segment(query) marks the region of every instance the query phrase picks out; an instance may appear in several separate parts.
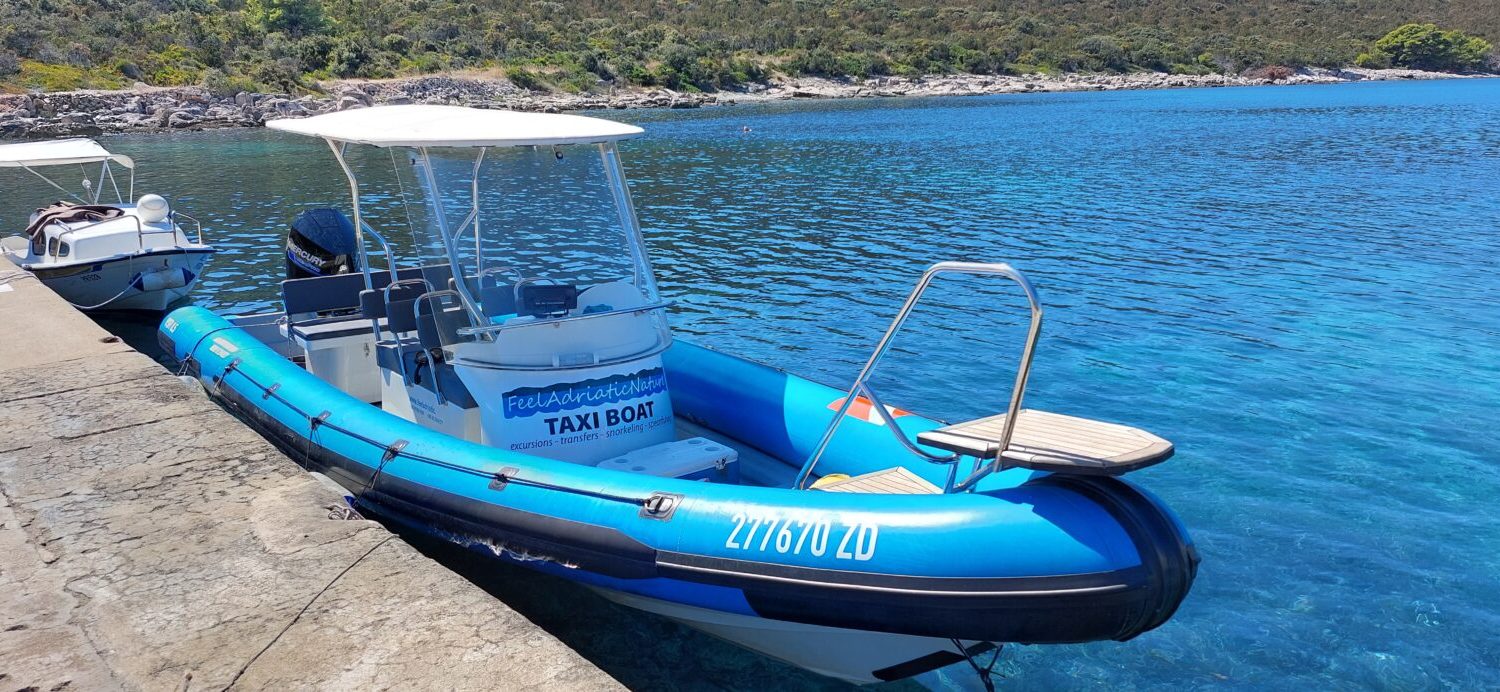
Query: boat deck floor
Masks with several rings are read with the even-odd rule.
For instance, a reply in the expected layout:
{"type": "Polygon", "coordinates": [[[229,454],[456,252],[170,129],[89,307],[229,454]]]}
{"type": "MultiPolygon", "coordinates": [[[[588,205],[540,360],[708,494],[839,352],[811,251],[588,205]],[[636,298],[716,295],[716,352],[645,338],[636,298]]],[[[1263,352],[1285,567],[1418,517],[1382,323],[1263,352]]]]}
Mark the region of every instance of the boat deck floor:
{"type": "Polygon", "coordinates": [[[815,489],[827,492],[918,495],[923,494],[941,494],[942,490],[904,467],[898,466],[857,476],[844,480],[834,481],[818,485],[815,489]]]}

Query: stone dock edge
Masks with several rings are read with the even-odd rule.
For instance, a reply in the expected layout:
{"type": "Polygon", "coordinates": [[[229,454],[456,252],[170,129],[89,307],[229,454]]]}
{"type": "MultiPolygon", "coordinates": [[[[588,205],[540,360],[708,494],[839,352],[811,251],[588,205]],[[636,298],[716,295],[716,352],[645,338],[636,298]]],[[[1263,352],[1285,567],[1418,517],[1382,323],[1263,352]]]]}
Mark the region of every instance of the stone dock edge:
{"type": "Polygon", "coordinates": [[[0,690],[394,689],[620,689],[620,683],[504,603],[422,554],[372,520],[345,518],[343,499],[207,398],[197,383],[187,383],[104,330],[29,275],[0,257],[0,690]]]}

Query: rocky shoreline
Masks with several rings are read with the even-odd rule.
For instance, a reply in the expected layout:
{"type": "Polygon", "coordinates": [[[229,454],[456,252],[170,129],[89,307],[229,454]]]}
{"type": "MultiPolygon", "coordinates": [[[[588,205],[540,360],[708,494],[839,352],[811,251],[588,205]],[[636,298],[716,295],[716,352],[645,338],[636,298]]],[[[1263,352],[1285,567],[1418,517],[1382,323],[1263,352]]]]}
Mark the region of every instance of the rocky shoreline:
{"type": "Polygon", "coordinates": [[[887,77],[858,80],[799,78],[751,85],[739,90],[705,93],[635,88],[609,93],[572,94],[532,91],[493,76],[439,75],[375,81],[344,81],[321,85],[323,94],[313,95],[242,93],[219,96],[199,87],[148,87],[116,91],[81,91],[0,95],[0,139],[34,138],[257,126],[270,119],[306,116],[383,104],[428,103],[551,112],[637,108],[686,108],[788,99],[913,97],[1297,84],[1328,84],[1360,81],[1491,77],[1497,75],[1461,75],[1413,70],[1327,69],[1307,68],[1299,70],[1271,67],[1236,75],[1172,75],[1163,73],[1034,75],[944,75],[912,78],[887,77]]]}

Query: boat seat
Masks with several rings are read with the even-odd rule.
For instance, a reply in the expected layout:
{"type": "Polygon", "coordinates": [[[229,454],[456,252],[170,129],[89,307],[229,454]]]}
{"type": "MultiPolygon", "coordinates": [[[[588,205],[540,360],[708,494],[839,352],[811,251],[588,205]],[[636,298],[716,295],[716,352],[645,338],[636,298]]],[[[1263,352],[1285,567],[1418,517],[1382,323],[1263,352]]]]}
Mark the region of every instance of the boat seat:
{"type": "Polygon", "coordinates": [[[354,273],[286,280],[281,282],[281,289],[284,311],[287,315],[317,314],[338,311],[353,311],[359,307],[359,292],[365,287],[363,274],[354,273]]]}
{"type": "Polygon", "coordinates": [[[398,341],[387,339],[377,344],[376,360],[381,369],[404,374],[408,379],[407,386],[419,386],[462,408],[469,409],[477,407],[477,403],[450,363],[435,358],[428,352],[420,348],[416,338],[405,338],[398,341]]]}
{"type": "Polygon", "coordinates": [[[417,296],[427,291],[420,289],[406,290],[404,286],[390,292],[390,299],[386,305],[387,328],[392,332],[403,334],[416,331],[417,323],[415,312],[417,296]]]}
{"type": "Polygon", "coordinates": [[[894,467],[869,473],[842,480],[818,484],[815,489],[826,492],[882,494],[942,494],[940,488],[903,467],[894,467]]]}
{"type": "Polygon", "coordinates": [[[399,334],[415,331],[417,326],[414,308],[419,297],[428,291],[427,287],[416,284],[408,284],[395,287],[388,294],[383,288],[359,291],[358,297],[361,314],[367,319],[386,319],[386,330],[399,334]]]}
{"type": "MultiPolygon", "coordinates": [[[[313,315],[363,309],[362,294],[365,290],[363,273],[353,273],[285,280],[281,282],[283,310],[288,316],[313,315]]],[[[423,278],[436,284],[446,283],[451,275],[449,265],[427,265],[429,266],[399,269],[396,276],[400,280],[423,278]]],[[[377,294],[390,283],[390,272],[383,271],[371,271],[371,282],[377,294]]]]}
{"type": "MultiPolygon", "coordinates": [[[[419,386],[462,408],[475,408],[477,404],[450,364],[442,358],[440,334],[434,322],[429,336],[438,342],[431,348],[422,342],[420,327],[423,320],[417,316],[417,308],[431,287],[424,277],[413,277],[423,281],[392,286],[388,289],[360,291],[361,313],[369,319],[385,318],[384,333],[392,334],[392,338],[382,338],[377,344],[377,364],[380,368],[402,374],[407,386],[419,386]]],[[[423,317],[433,318],[430,312],[423,317]]]]}
{"type": "Polygon", "coordinates": [[[487,315],[495,315],[516,314],[516,299],[513,285],[497,283],[493,277],[486,277],[480,288],[480,300],[487,315]]]}
{"type": "Polygon", "coordinates": [[[919,433],[916,439],[925,445],[982,459],[1001,458],[1002,466],[1016,466],[1041,471],[1087,475],[1119,475],[1164,461],[1174,453],[1172,443],[1150,433],[1131,427],[1037,410],[1024,409],[1019,412],[1008,450],[1000,449],[1006,415],[1002,414],[919,433]]]}
{"type": "MultiPolygon", "coordinates": [[[[417,323],[416,328],[418,341],[421,347],[429,352],[440,351],[446,347],[465,339],[458,334],[458,329],[473,326],[466,311],[460,305],[437,310],[423,309],[416,315],[417,323]]],[[[430,304],[429,300],[418,304],[419,308],[424,304],[430,304]]]]}
{"type": "Polygon", "coordinates": [[[701,437],[692,437],[652,445],[601,461],[596,464],[598,468],[663,477],[735,484],[739,484],[739,454],[735,448],[701,437]]]}
{"type": "Polygon", "coordinates": [[[287,336],[306,342],[314,342],[360,335],[368,335],[372,334],[370,323],[358,315],[341,317],[310,319],[288,324],[285,332],[287,336]]]}

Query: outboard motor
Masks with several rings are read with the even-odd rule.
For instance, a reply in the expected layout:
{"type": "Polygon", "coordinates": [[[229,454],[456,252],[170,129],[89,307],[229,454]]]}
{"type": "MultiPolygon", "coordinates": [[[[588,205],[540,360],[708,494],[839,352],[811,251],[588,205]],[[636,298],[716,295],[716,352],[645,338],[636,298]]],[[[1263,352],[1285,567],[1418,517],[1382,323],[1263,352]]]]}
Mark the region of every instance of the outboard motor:
{"type": "Polygon", "coordinates": [[[287,237],[285,269],[286,278],[293,279],[352,273],[360,270],[358,259],[358,242],[353,223],[336,208],[315,208],[303,212],[295,218],[287,237]]]}

